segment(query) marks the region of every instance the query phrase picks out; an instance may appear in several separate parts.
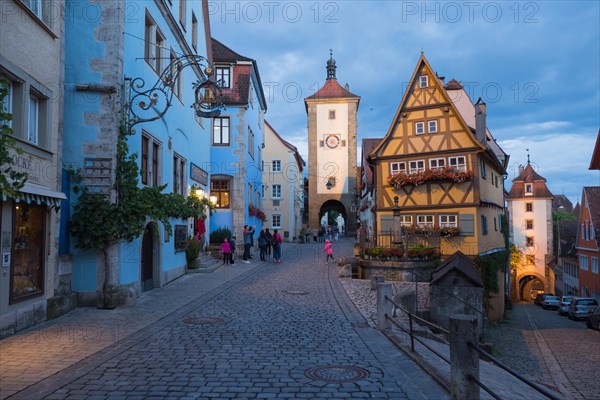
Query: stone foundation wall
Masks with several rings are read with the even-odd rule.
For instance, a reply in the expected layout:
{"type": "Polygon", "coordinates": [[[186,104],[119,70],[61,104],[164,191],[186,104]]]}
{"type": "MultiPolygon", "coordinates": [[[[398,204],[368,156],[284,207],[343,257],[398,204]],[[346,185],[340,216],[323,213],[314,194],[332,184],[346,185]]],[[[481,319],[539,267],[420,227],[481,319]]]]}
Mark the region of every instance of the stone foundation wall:
{"type": "Polygon", "coordinates": [[[415,282],[430,282],[431,275],[437,266],[434,262],[410,262],[367,260],[361,260],[359,264],[359,278],[364,279],[369,279],[376,275],[384,276],[386,281],[415,282]]]}

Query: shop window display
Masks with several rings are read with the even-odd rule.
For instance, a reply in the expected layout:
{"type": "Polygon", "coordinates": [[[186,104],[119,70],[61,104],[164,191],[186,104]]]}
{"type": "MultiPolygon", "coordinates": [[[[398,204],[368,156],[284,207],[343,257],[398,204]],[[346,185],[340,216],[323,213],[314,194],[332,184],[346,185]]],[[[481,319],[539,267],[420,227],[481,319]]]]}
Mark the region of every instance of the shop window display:
{"type": "Polygon", "coordinates": [[[26,299],[43,293],[44,273],[44,240],[46,207],[26,204],[18,203],[14,206],[13,217],[13,237],[11,283],[11,303],[26,299]]]}

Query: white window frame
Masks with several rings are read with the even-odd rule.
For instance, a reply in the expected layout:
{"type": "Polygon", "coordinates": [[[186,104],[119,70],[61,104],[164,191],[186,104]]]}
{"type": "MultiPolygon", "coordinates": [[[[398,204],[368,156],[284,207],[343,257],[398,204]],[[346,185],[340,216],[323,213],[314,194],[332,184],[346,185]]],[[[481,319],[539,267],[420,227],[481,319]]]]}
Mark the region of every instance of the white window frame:
{"type": "Polygon", "coordinates": [[[42,0],[22,0],[21,2],[41,21],[48,26],[50,25],[50,13],[46,12],[52,5],[50,2],[42,0]]]}
{"type": "Polygon", "coordinates": [[[273,184],[271,188],[271,199],[282,199],[282,185],[280,184],[273,184]]]}
{"type": "Polygon", "coordinates": [[[31,92],[29,96],[28,116],[27,141],[33,144],[37,145],[39,144],[40,128],[40,116],[41,100],[31,92]]]}
{"type": "Polygon", "coordinates": [[[425,123],[422,121],[418,121],[420,122],[415,122],[415,134],[417,135],[421,135],[425,133],[425,123]]]}
{"type": "Polygon", "coordinates": [[[212,140],[212,144],[218,146],[229,146],[231,139],[231,123],[229,117],[213,117],[212,140]],[[219,134],[217,139],[217,127],[219,134]],[[221,123],[216,124],[218,120],[221,123]],[[226,121],[226,124],[222,123],[226,121]],[[226,135],[224,133],[226,129],[226,135]]]}
{"type": "Polygon", "coordinates": [[[531,183],[525,183],[525,196],[533,196],[533,184],[531,183]]]}
{"type": "Polygon", "coordinates": [[[485,160],[481,159],[480,160],[481,176],[483,179],[487,179],[487,172],[485,160]]]}
{"type": "Polygon", "coordinates": [[[458,215],[454,214],[443,214],[439,215],[439,227],[458,227],[458,215]]]}
{"type": "Polygon", "coordinates": [[[409,174],[426,171],[425,170],[425,161],[423,160],[414,160],[408,162],[409,166],[409,174]],[[413,163],[415,164],[413,168],[413,163]]]}
{"type": "Polygon", "coordinates": [[[179,63],[175,64],[174,65],[174,61],[178,58],[173,48],[170,48],[169,56],[170,60],[171,70],[170,72],[172,77],[176,76],[175,80],[172,84],[172,92],[177,98],[182,99],[182,79],[184,74],[179,73],[181,67],[179,63]]]}
{"type": "Polygon", "coordinates": [[[412,226],[413,222],[413,216],[411,215],[400,215],[400,220],[401,226],[412,226]]]}
{"type": "Polygon", "coordinates": [[[448,157],[448,167],[454,168],[462,172],[467,172],[466,160],[466,156],[462,155],[458,155],[460,156],[454,156],[448,157]]]}
{"type": "Polygon", "coordinates": [[[428,75],[420,75],[419,78],[419,87],[421,88],[425,88],[429,86],[428,83],[428,75]]]}
{"type": "Polygon", "coordinates": [[[429,169],[431,170],[435,170],[439,169],[444,168],[446,167],[445,162],[446,161],[445,158],[432,158],[434,159],[429,159],[429,169]]]}
{"type": "Polygon", "coordinates": [[[437,120],[429,120],[428,123],[428,133],[437,133],[438,131],[437,120]],[[432,128],[433,126],[433,130],[432,128]]]}
{"type": "MultiPolygon", "coordinates": [[[[7,79],[3,76],[0,75],[0,79],[4,79],[6,83],[7,92],[6,96],[0,104],[0,111],[9,114],[13,115],[13,90],[14,90],[12,82],[7,79]]],[[[10,129],[12,126],[12,119],[7,121],[3,121],[2,124],[8,126],[10,129]]]]}
{"type": "Polygon", "coordinates": [[[272,214],[271,217],[271,228],[274,229],[281,229],[281,223],[282,217],[281,219],[281,214],[272,214]]]}
{"type": "Polygon", "coordinates": [[[197,46],[198,42],[198,20],[193,10],[192,12],[192,46],[196,51],[198,50],[197,46]]]}
{"type": "Polygon", "coordinates": [[[588,271],[589,268],[588,263],[588,256],[586,255],[579,255],[579,266],[581,270],[588,271]]]}
{"type": "Polygon", "coordinates": [[[222,66],[218,66],[216,67],[215,68],[215,81],[219,84],[221,88],[225,88],[226,89],[231,87],[231,81],[232,75],[231,68],[229,67],[222,66]]]}
{"type": "Polygon", "coordinates": [[[417,215],[417,226],[420,227],[433,227],[434,225],[434,215],[432,214],[420,214],[422,215],[417,215]]]}
{"type": "Polygon", "coordinates": [[[255,137],[253,132],[249,125],[248,127],[248,152],[252,159],[254,159],[254,149],[255,137]]]}
{"type": "Polygon", "coordinates": [[[265,194],[267,185],[265,185],[263,184],[261,188],[261,198],[263,199],[265,198],[265,194]]]}
{"type": "Polygon", "coordinates": [[[406,174],[406,162],[391,162],[390,165],[390,171],[391,175],[397,174],[398,173],[402,173],[406,174]]]}
{"type": "Polygon", "coordinates": [[[174,152],[173,157],[173,183],[172,181],[173,192],[181,195],[185,195],[185,188],[187,187],[186,176],[187,164],[187,160],[177,153],[174,152]]]}
{"type": "Polygon", "coordinates": [[[271,163],[271,172],[276,173],[281,173],[282,171],[282,169],[281,160],[272,160],[271,163]]]}
{"type": "Polygon", "coordinates": [[[599,263],[598,257],[591,256],[591,272],[597,274],[599,273],[599,268],[598,261],[599,263]]]}
{"type": "Polygon", "coordinates": [[[145,45],[144,58],[153,70],[159,75],[162,73],[162,53],[166,39],[164,35],[158,27],[153,17],[146,11],[145,20],[145,29],[144,33],[145,37],[145,45]]]}

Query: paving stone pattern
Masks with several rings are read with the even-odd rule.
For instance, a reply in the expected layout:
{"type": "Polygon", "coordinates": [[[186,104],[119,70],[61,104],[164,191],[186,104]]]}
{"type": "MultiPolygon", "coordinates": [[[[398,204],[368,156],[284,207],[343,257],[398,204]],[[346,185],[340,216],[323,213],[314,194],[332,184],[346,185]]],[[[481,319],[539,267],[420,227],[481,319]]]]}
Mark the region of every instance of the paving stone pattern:
{"type": "MultiPolygon", "coordinates": [[[[339,283],[334,262],[327,264],[320,258],[320,246],[307,245],[285,246],[282,264],[257,263],[220,269],[209,277],[195,275],[143,295],[153,301],[113,313],[105,310],[103,327],[129,326],[126,321],[134,322],[133,334],[104,335],[100,345],[88,350],[80,334],[63,344],[45,339],[45,332],[61,327],[68,318],[56,320],[37,330],[40,340],[32,345],[28,357],[20,357],[16,347],[19,337],[0,342],[2,351],[7,350],[11,361],[25,375],[32,371],[28,381],[22,383],[17,375],[11,377],[12,384],[22,384],[21,390],[13,386],[14,399],[213,399],[341,399],[364,398],[399,399],[446,399],[448,395],[434,380],[387,340],[385,336],[368,326],[339,283]],[[40,373],[43,368],[52,364],[51,356],[31,368],[27,367],[28,358],[44,353],[42,346],[48,346],[50,355],[61,355],[61,349],[70,354],[49,374],[40,373]],[[202,279],[213,280],[212,285],[203,285],[202,279]],[[174,296],[184,300],[170,300],[174,296]]],[[[345,238],[336,244],[336,255],[351,255],[353,240],[345,238]]],[[[82,326],[87,313],[80,311],[69,319],[77,326],[82,326]]],[[[11,368],[2,361],[3,373],[11,368]]],[[[4,398],[4,381],[1,386],[4,398]]]]}

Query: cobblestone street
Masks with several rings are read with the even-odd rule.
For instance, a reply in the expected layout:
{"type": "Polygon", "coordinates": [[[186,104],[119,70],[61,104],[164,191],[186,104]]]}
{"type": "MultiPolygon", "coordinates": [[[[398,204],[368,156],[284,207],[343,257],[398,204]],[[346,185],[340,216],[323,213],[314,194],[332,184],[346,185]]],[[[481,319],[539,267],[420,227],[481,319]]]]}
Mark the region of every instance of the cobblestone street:
{"type": "MultiPolygon", "coordinates": [[[[225,398],[244,399],[279,398],[283,399],[320,398],[444,399],[448,395],[438,384],[377,331],[369,327],[346,295],[337,277],[334,263],[325,264],[320,245],[284,245],[283,264],[255,263],[224,267],[209,276],[187,276],[163,288],[144,293],[136,307],[111,311],[81,310],[0,342],[2,357],[2,398],[27,399],[147,399],[151,398],[196,399],[225,398]],[[89,323],[93,326],[122,327],[119,334],[104,335],[91,340],[81,333],[68,336],[66,326],[78,327],[76,332],[98,332],[86,330],[89,323]],[[60,357],[55,365],[53,358],[44,354],[60,357]],[[61,333],[53,337],[51,331],[61,333]]],[[[351,255],[353,240],[344,239],[336,243],[336,256],[351,255]]]]}

